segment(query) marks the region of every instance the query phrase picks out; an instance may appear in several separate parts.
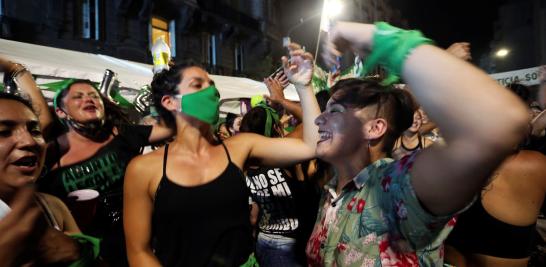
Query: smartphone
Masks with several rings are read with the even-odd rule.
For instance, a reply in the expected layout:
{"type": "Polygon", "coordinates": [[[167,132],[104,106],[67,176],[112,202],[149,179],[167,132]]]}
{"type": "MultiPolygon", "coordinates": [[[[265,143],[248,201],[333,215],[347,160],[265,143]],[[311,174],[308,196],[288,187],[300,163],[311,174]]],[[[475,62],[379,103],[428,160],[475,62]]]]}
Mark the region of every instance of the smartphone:
{"type": "Polygon", "coordinates": [[[277,75],[281,73],[284,74],[284,70],[282,66],[278,68],[270,75],[269,74],[269,78],[275,78],[276,76],[277,75]]]}
{"type": "Polygon", "coordinates": [[[291,42],[291,41],[290,37],[283,37],[283,47],[288,48],[288,47],[291,42]]]}

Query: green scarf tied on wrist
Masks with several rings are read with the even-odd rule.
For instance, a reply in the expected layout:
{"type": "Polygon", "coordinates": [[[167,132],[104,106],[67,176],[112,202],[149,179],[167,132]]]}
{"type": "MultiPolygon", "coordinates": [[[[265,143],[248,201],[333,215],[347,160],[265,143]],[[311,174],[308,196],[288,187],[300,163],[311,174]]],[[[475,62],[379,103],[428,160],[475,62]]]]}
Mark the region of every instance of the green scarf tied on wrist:
{"type": "Polygon", "coordinates": [[[433,41],[423,36],[421,32],[416,30],[404,30],[393,26],[384,22],[375,23],[377,29],[376,30],[373,37],[373,48],[371,53],[367,58],[364,64],[364,73],[367,73],[379,64],[389,73],[386,79],[382,81],[382,85],[389,85],[398,81],[401,74],[404,62],[409,54],[417,47],[424,44],[432,44],[433,41]]]}

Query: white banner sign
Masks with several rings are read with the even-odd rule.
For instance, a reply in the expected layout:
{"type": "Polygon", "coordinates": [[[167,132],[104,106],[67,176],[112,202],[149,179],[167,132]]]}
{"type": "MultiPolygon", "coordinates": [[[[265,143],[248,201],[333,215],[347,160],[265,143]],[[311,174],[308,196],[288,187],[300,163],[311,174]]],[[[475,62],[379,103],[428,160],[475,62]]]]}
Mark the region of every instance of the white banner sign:
{"type": "Polygon", "coordinates": [[[512,83],[518,83],[530,86],[539,84],[538,74],[540,67],[534,67],[530,68],[512,71],[500,73],[492,74],[490,76],[502,85],[505,86],[512,83]]]}

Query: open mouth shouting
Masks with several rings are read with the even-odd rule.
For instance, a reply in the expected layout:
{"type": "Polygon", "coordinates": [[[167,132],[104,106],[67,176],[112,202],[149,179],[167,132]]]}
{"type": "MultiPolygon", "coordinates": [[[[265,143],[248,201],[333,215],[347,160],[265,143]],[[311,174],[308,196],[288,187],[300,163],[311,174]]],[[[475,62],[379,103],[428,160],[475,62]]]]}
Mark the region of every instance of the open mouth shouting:
{"type": "Polygon", "coordinates": [[[332,137],[332,133],[326,131],[320,130],[319,131],[319,136],[320,138],[318,142],[317,143],[317,144],[331,139],[332,137]]]}
{"type": "Polygon", "coordinates": [[[84,111],[92,113],[96,113],[97,109],[98,110],[96,106],[94,105],[86,105],[88,106],[84,106],[83,109],[84,111]]]}
{"type": "Polygon", "coordinates": [[[30,174],[34,172],[38,167],[38,160],[39,162],[38,156],[34,155],[29,155],[18,158],[17,160],[16,160],[12,162],[12,165],[16,167],[19,171],[26,174],[30,174]]]}

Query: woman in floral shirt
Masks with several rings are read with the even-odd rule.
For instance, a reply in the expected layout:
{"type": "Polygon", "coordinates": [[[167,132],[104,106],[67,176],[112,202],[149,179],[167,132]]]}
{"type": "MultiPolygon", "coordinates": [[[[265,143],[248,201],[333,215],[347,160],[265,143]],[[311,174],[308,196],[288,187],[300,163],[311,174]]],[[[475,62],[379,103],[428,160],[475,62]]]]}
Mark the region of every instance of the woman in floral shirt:
{"type": "Polygon", "coordinates": [[[390,73],[384,82],[354,79],[341,80],[332,89],[332,96],[325,111],[314,121],[319,127],[320,139],[317,145],[317,156],[333,165],[337,176],[327,185],[315,227],[306,249],[310,266],[441,266],[443,262],[443,242],[455,222],[453,216],[470,204],[491,172],[520,140],[526,130],[526,109],[519,100],[480,70],[434,46],[417,31],[405,31],[383,23],[373,25],[339,22],[329,34],[325,61],[335,64],[337,56],[350,49],[360,55],[370,52],[365,65],[368,70],[379,64],[390,73]],[[437,122],[445,136],[446,146],[432,147],[395,161],[389,155],[396,138],[412,123],[412,111],[407,93],[382,84],[392,83],[399,76],[403,77],[417,99],[432,120],[437,122]],[[499,117],[498,111],[501,106],[506,113],[499,117]]]}

